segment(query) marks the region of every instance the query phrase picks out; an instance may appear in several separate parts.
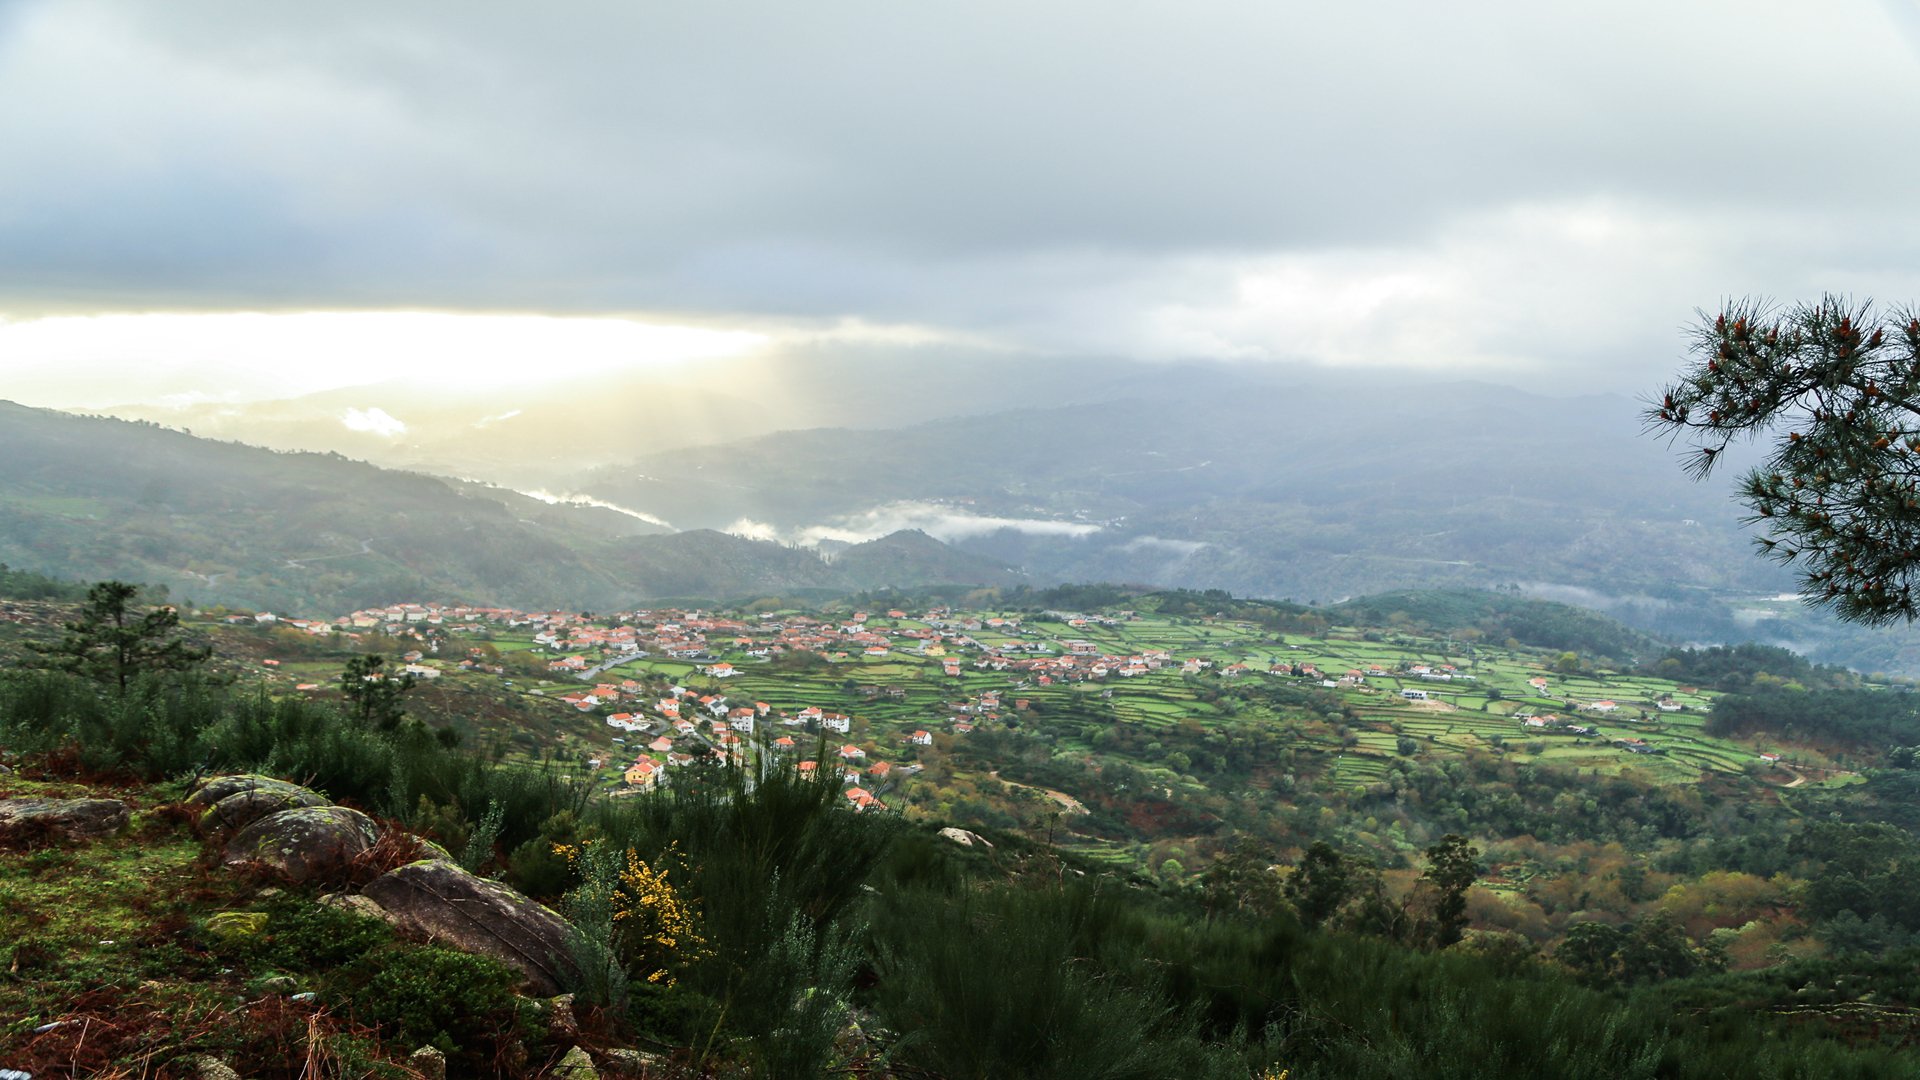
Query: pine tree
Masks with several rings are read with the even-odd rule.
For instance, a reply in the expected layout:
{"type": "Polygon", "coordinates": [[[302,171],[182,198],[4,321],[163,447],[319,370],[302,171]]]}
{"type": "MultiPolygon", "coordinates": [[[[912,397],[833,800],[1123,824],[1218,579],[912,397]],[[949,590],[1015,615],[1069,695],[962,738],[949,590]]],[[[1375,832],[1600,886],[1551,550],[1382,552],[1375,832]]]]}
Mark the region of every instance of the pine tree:
{"type": "Polygon", "coordinates": [[[384,658],[377,653],[349,658],[341,677],[342,690],[349,706],[349,712],[365,726],[389,732],[397,729],[406,712],[401,700],[415,685],[414,675],[404,672],[397,676],[386,667],[384,658]]]}
{"type": "Polygon", "coordinates": [[[189,671],[203,664],[211,654],[211,647],[190,645],[180,638],[179,615],[171,606],[157,606],[142,612],[138,610],[139,586],[111,579],[90,586],[77,620],[64,624],[65,636],[57,644],[29,646],[43,657],[42,666],[73,672],[113,687],[122,696],[141,673],[189,671]]]}
{"type": "Polygon", "coordinates": [[[1920,616],[1915,586],[1920,567],[1920,313],[1910,309],[1880,315],[1870,303],[1829,296],[1779,311],[1754,301],[1735,301],[1710,318],[1702,312],[1690,343],[1691,362],[1644,414],[1651,431],[1694,444],[1687,468],[1697,479],[1708,476],[1735,440],[1774,436],[1769,457],[1739,482],[1738,497],[1752,513],[1747,521],[1766,530],[1755,542],[1767,556],[1798,567],[1801,592],[1810,603],[1829,608],[1842,619],[1874,625],[1920,616]]]}

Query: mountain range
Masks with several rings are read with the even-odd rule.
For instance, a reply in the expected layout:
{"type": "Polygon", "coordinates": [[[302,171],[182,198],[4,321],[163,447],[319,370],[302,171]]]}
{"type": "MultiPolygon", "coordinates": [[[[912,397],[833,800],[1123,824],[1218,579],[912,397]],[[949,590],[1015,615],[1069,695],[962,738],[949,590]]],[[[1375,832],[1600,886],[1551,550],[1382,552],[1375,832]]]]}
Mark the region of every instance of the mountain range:
{"type": "Polygon", "coordinates": [[[1755,557],[1724,479],[1689,481],[1672,449],[1643,435],[1639,403],[1619,395],[1559,398],[1498,386],[1408,375],[1216,364],[1044,363],[979,350],[743,358],[688,371],[643,373],[587,385],[565,378],[510,397],[399,381],[278,402],[116,410],[147,417],[133,423],[12,408],[3,419],[0,560],[37,570],[160,581],[209,602],[336,607],[428,595],[598,609],[656,596],[731,598],[805,590],[1104,581],[1195,588],[1322,604],[1398,588],[1494,588],[1582,604],[1677,641],[1766,640],[1867,670],[1920,672],[1920,644],[1908,632],[1848,628],[1795,603],[1790,571],[1755,557]],[[281,454],[161,428],[161,423],[277,447],[281,454]],[[399,426],[346,427],[378,412],[399,426]]]}
{"type": "Polygon", "coordinates": [[[705,530],[673,533],[603,507],[543,502],[502,488],[386,469],[332,454],[275,451],[200,438],[147,423],[72,415],[0,402],[0,563],[82,580],[113,577],[166,585],[174,595],[203,603],[330,614],[413,596],[537,608],[609,608],[660,596],[725,597],[800,589],[844,590],[950,582],[993,584],[1015,579],[1003,566],[951,549],[921,534],[881,538],[840,551],[831,561],[812,551],[705,530]]]}

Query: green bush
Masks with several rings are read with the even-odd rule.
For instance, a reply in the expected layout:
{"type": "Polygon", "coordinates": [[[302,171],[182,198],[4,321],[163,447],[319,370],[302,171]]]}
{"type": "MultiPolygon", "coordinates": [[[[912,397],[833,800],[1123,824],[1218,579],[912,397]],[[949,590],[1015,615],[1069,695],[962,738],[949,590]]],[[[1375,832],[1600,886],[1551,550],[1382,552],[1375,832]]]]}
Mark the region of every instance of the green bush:
{"type": "Polygon", "coordinates": [[[585,776],[554,766],[528,767],[493,764],[440,738],[441,733],[411,718],[386,733],[352,722],[329,703],[269,696],[263,689],[240,689],[198,676],[138,679],[125,696],[105,695],[98,686],[69,674],[31,670],[0,672],[0,745],[24,753],[43,753],[70,746],[89,770],[129,774],[150,780],[213,772],[261,772],[308,785],[335,799],[408,822],[418,814],[423,797],[431,805],[452,807],[464,821],[463,840],[497,805],[500,847],[511,851],[538,836],[540,824],[560,813],[584,814],[594,788],[585,776]]]}
{"type": "Polygon", "coordinates": [[[514,1035],[520,1021],[514,989],[520,978],[499,961],[433,946],[388,948],[368,956],[365,962],[372,974],[340,1002],[361,1022],[379,1025],[385,1036],[412,1047],[428,1042],[450,1055],[485,1058],[484,1049],[514,1035]]]}
{"type": "MultiPolygon", "coordinates": [[[[787,913],[785,926],[744,981],[737,1008],[742,1017],[751,1017],[758,1030],[750,1040],[759,1075],[767,1080],[805,1080],[822,1075],[832,1056],[835,1039],[849,1019],[853,977],[862,957],[858,942],[863,935],[857,928],[820,934],[802,913],[795,911],[787,913]]],[[[770,920],[779,914],[769,911],[770,920]]]]}
{"type": "Polygon", "coordinates": [[[389,927],[379,920],[299,899],[288,899],[269,905],[267,926],[259,947],[261,959],[288,971],[319,971],[328,970],[359,960],[372,951],[392,941],[393,935],[389,927]]]}
{"type": "Polygon", "coordinates": [[[903,1033],[900,1055],[911,1064],[955,1080],[1010,1076],[1075,1078],[1246,1077],[1241,1056],[1228,1046],[1210,1044],[1199,1035],[1194,1017],[1147,986],[1133,985],[1093,959],[1121,914],[1113,898],[1079,886],[1010,886],[940,898],[923,894],[890,902],[880,958],[882,986],[876,1003],[887,1023],[903,1033]]]}
{"type": "Polygon", "coordinates": [[[685,880],[676,872],[673,885],[697,907],[711,954],[682,977],[723,1002],[735,998],[751,970],[786,932],[791,913],[801,914],[819,934],[836,925],[854,909],[875,866],[884,859],[902,824],[893,815],[857,814],[846,807],[840,786],[801,778],[790,770],[772,772],[749,788],[739,770],[701,769],[664,793],[597,806],[590,819],[612,852],[636,851],[642,859],[653,860],[672,847],[683,855],[685,880]]]}

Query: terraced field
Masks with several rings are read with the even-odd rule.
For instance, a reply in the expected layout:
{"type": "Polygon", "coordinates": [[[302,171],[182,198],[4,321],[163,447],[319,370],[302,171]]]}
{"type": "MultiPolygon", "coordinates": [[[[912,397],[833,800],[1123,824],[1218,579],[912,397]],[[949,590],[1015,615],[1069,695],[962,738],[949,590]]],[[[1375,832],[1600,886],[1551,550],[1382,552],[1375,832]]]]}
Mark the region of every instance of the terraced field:
{"type": "MultiPolygon", "coordinates": [[[[1092,642],[1103,654],[1121,657],[1165,649],[1173,662],[1145,676],[1041,685],[1036,676],[975,668],[978,652],[945,642],[930,656],[906,639],[883,658],[854,655],[805,671],[746,656],[743,649],[713,646],[740,674],[727,680],[710,678],[692,661],[650,657],[616,671],[622,677],[650,677],[741,702],[767,702],[777,714],[815,706],[855,718],[848,737],[882,760],[909,754],[904,737],[913,730],[932,730],[941,742],[916,752],[938,759],[960,720],[1042,736],[1054,756],[1099,763],[1115,751],[1098,733],[1109,722],[1135,732],[1133,748],[1216,734],[1287,733],[1274,747],[1301,752],[1309,773],[1322,769],[1338,788],[1356,790],[1382,781],[1398,760],[1402,735],[1414,739],[1413,756],[1421,761],[1466,753],[1505,752],[1546,767],[1611,774],[1625,771],[1671,783],[1694,783],[1704,774],[1739,775],[1756,759],[1756,748],[1704,735],[1703,720],[1712,696],[1650,676],[1552,669],[1558,654],[1352,628],[1331,630],[1326,636],[1278,635],[1251,625],[1149,616],[1129,621],[1075,627],[1058,620],[1024,617],[1018,629],[976,631],[975,638],[993,648],[1012,641],[1041,649],[1023,655],[1064,656],[1069,641],[1092,642]],[[1327,705],[1245,705],[1269,699],[1238,692],[1234,707],[1212,701],[1234,687],[1310,687],[1327,693],[1327,705]],[[1528,728],[1522,718],[1551,715],[1598,730],[1582,737],[1559,727],[1528,728]],[[1200,675],[1182,674],[1179,663],[1193,657],[1211,662],[1200,675]],[[964,709],[993,690],[1002,694],[999,708],[964,709]],[[1659,753],[1631,754],[1618,741],[1641,739],[1659,753]],[[1303,678],[1267,673],[1296,665],[1317,669],[1303,678]],[[1329,725],[1335,704],[1349,710],[1345,729],[1329,725]],[[1248,673],[1230,681],[1220,669],[1244,663],[1248,673]],[[963,664],[958,677],[943,674],[943,659],[963,664]],[[1403,700],[1401,690],[1423,690],[1428,701],[1403,700]]],[[[1162,761],[1134,756],[1127,763],[1152,775],[1177,779],[1162,761]]],[[[919,619],[873,619],[868,630],[924,629],[919,619]]],[[[555,676],[550,693],[577,685],[555,676]]],[[[498,649],[527,646],[501,640],[498,649]]]]}

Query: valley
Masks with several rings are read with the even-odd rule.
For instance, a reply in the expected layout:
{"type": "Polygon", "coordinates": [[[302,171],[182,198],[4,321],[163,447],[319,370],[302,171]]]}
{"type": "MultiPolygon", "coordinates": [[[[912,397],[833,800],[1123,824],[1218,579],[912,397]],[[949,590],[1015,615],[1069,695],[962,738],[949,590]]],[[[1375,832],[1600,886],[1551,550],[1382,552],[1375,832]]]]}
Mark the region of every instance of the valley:
{"type": "MultiPolygon", "coordinates": [[[[617,441],[571,458],[523,458],[529,469],[433,465],[468,481],[379,467],[331,453],[269,451],[139,423],[0,405],[0,561],[66,577],[116,576],[166,585],[181,599],[273,609],[345,609],[409,594],[478,603],[613,610],[667,598],[736,604],[770,596],[814,603],[858,589],[1115,581],[1321,603],[1407,588],[1509,589],[1597,609],[1669,640],[1707,643],[1763,640],[1868,673],[1920,674],[1920,634],[1845,625],[1789,599],[1791,576],[1753,555],[1724,493],[1686,480],[1667,449],[1640,436],[1634,403],[1613,397],[1568,402],[1475,383],[1380,387],[1317,376],[1278,380],[1228,368],[1197,369],[1172,382],[1149,366],[1092,379],[1071,365],[1048,376],[1062,403],[1021,408],[982,392],[967,415],[915,421],[913,368],[845,364],[871,378],[877,407],[863,425],[695,440],[605,464],[617,441]],[[1365,424],[1342,419],[1355,401],[1366,402],[1365,424]],[[1554,438],[1538,436],[1542,417],[1553,417],[1554,438]]],[[[271,443],[272,424],[244,429],[271,443]]]]}
{"type": "MultiPolygon", "coordinates": [[[[1713,710],[1723,690],[1662,675],[1661,649],[1624,628],[1559,605],[1449,593],[1383,596],[1329,611],[1182,592],[1128,594],[1100,607],[1006,606],[979,589],[971,603],[882,594],[822,608],[644,609],[596,614],[408,603],[310,621],[241,613],[204,623],[248,677],[283,695],[332,698],[342,657],[371,649],[405,662],[418,681],[409,708],[501,760],[562,765],[614,800],[688,782],[717,766],[756,775],[795,770],[843,788],[850,807],[1021,835],[1081,864],[1174,888],[1196,888],[1237,846],[1252,843],[1291,863],[1314,841],[1332,843],[1410,888],[1404,868],[1444,833],[1464,830],[1486,844],[1488,872],[1474,922],[1551,948],[1570,925],[1593,918],[1634,919],[1670,888],[1690,889],[1730,817],[1766,833],[1842,804],[1882,765],[1879,751],[1831,737],[1717,730],[1713,710]],[[1443,609],[1475,612],[1483,628],[1423,629],[1443,609]],[[1489,636],[1512,628],[1565,649],[1489,636]],[[1641,657],[1604,655],[1625,645],[1649,649],[1641,657]]],[[[1692,929],[1754,959],[1784,935],[1812,947],[1794,919],[1738,904],[1692,929]]],[[[1755,677],[1857,688],[1858,678],[1781,655],[1755,677]]]]}

